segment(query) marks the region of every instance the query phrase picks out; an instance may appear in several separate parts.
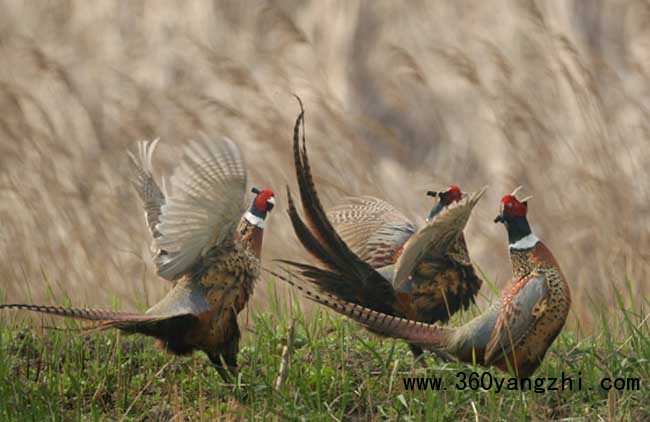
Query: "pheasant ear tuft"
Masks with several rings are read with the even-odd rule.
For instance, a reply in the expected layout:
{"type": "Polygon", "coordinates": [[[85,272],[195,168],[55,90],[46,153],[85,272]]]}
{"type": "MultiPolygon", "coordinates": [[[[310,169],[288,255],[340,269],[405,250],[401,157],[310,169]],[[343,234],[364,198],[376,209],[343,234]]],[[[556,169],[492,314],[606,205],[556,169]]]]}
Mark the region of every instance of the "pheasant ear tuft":
{"type": "Polygon", "coordinates": [[[510,195],[511,196],[516,197],[517,193],[523,188],[520,184],[518,187],[516,187],[510,195]]]}

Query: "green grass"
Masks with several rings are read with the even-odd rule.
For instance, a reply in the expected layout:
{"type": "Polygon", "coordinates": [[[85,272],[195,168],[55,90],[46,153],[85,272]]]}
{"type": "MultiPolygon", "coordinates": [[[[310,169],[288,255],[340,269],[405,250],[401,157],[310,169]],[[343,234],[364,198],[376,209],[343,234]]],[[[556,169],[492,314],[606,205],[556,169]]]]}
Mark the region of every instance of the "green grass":
{"type": "MultiPolygon", "coordinates": [[[[617,420],[642,420],[650,418],[650,333],[647,314],[637,309],[599,310],[601,324],[592,335],[580,335],[565,329],[550,350],[544,363],[536,373],[536,377],[560,377],[562,372],[574,377],[581,373],[582,391],[548,391],[543,393],[507,391],[461,391],[453,387],[458,371],[483,373],[485,369],[437,361],[428,354],[426,358],[427,368],[414,360],[403,342],[383,340],[369,334],[350,321],[317,309],[307,317],[298,305],[276,295],[270,282],[271,300],[268,312],[251,314],[254,330],[245,334],[240,355],[242,385],[236,388],[224,384],[202,353],[180,359],[158,351],[151,340],[137,336],[126,336],[114,331],[81,335],[75,322],[61,323],[59,329],[43,331],[20,320],[17,313],[3,313],[0,331],[0,420],[170,420],[176,418],[190,420],[237,419],[346,419],[509,420],[543,420],[573,418],[593,420],[615,416],[617,420]],[[442,377],[448,387],[446,391],[405,391],[403,376],[442,377]],[[640,391],[605,391],[598,385],[603,377],[640,378],[640,391]],[[295,335],[286,378],[278,390],[274,387],[292,320],[295,320],[295,335]]],[[[494,377],[509,377],[493,369],[494,377]]]]}

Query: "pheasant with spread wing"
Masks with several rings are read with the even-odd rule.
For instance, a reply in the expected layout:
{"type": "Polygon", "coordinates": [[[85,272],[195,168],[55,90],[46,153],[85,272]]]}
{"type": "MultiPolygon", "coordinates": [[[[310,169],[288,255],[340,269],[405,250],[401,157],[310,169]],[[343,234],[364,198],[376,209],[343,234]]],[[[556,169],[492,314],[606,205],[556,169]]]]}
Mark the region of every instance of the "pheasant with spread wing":
{"type": "Polygon", "coordinates": [[[273,191],[252,189],[256,196],[247,211],[245,205],[247,178],[243,157],[237,145],[227,137],[213,138],[203,135],[187,144],[181,161],[171,179],[171,195],[163,192],[153,178],[151,161],[157,142],[138,142],[138,154],[129,154],[135,170],[134,186],[144,204],[145,218],[153,239],[154,262],[159,276],[172,282],[173,286],[164,298],[144,313],[117,312],[102,310],[21,304],[0,304],[0,309],[20,309],[99,322],[99,328],[115,328],[131,333],[139,333],[156,338],[164,349],[174,354],[183,355],[198,350],[204,351],[224,380],[231,380],[231,374],[236,374],[240,333],[236,317],[247,303],[260,270],[260,260],[265,220],[275,203],[273,191]]]}
{"type": "MultiPolygon", "coordinates": [[[[519,377],[531,376],[542,362],[547,351],[563,328],[571,305],[569,286],[556,260],[546,245],[533,234],[527,219],[528,198],[518,200],[515,192],[502,198],[500,212],[494,221],[503,223],[507,229],[513,277],[500,296],[484,313],[458,328],[446,328],[398,317],[350,302],[342,300],[324,290],[310,290],[305,284],[298,286],[307,297],[353,319],[375,332],[391,337],[400,338],[419,345],[427,349],[437,350],[456,357],[463,362],[476,363],[486,366],[495,366],[504,371],[510,370],[519,377]]],[[[289,282],[297,285],[295,280],[285,277],[289,282]]]]}
{"type": "MultiPolygon", "coordinates": [[[[336,206],[326,214],[334,229],[353,253],[391,280],[397,291],[410,293],[419,318],[426,322],[444,322],[460,309],[466,309],[473,303],[482,283],[473,268],[462,231],[463,227],[458,227],[458,237],[446,249],[436,248],[428,234],[421,235],[416,225],[390,204],[379,198],[365,196],[349,198],[347,203],[336,206]],[[399,260],[404,251],[412,255],[399,260]],[[403,280],[398,286],[395,280],[403,280]]],[[[463,200],[464,195],[457,185],[451,185],[447,190],[438,192],[430,191],[426,194],[439,199],[430,211],[423,231],[443,230],[436,217],[449,206],[463,200]]]]}
{"type": "MultiPolygon", "coordinates": [[[[305,144],[304,127],[304,110],[300,111],[294,128],[293,151],[298,183],[306,222],[300,216],[288,191],[289,213],[295,233],[308,252],[323,264],[325,268],[286,260],[281,261],[292,266],[304,278],[321,290],[344,300],[395,316],[409,318],[424,322],[445,321],[458,310],[469,306],[482,285],[471,264],[462,232],[474,207],[485,191],[463,196],[457,185],[440,194],[430,192],[440,200],[432,210],[425,226],[418,230],[415,225],[389,204],[379,199],[369,197],[353,198],[350,203],[332,209],[328,215],[324,212],[313,182],[305,144]],[[299,141],[302,126],[302,147],[299,141]]],[[[418,345],[411,345],[412,351],[418,357],[422,352],[418,345]]]]}

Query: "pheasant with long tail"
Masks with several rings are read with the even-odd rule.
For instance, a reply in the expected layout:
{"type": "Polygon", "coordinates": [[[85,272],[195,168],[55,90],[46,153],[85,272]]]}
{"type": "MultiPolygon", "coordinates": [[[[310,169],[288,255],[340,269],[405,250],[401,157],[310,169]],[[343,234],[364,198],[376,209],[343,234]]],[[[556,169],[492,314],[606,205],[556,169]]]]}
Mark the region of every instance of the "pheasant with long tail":
{"type": "MultiPolygon", "coordinates": [[[[521,377],[530,376],[539,367],[547,351],[563,328],[570,308],[571,300],[568,284],[557,262],[548,247],[533,234],[527,219],[528,201],[530,197],[520,200],[515,196],[518,189],[502,198],[500,212],[494,223],[503,223],[507,229],[513,277],[500,296],[484,313],[458,328],[447,328],[389,315],[339,298],[324,291],[312,290],[303,283],[298,286],[307,297],[355,320],[373,331],[386,336],[404,339],[428,349],[441,351],[453,356],[464,362],[474,362],[486,366],[494,366],[505,371],[509,370],[521,377]]],[[[297,280],[280,275],[295,285],[297,280]]]]}
{"type": "Polygon", "coordinates": [[[144,313],[135,313],[24,304],[0,304],[0,309],[19,309],[98,322],[99,329],[116,328],[131,333],[139,333],[156,338],[162,347],[173,354],[182,355],[198,350],[204,351],[224,380],[229,381],[236,372],[240,333],[236,317],[247,303],[260,272],[260,260],[265,220],[275,203],[273,191],[253,189],[255,198],[247,211],[244,201],[247,187],[246,169],[241,152],[235,143],[226,137],[213,138],[203,135],[188,144],[181,161],[171,179],[172,194],[164,193],[153,178],[151,161],[157,142],[138,142],[138,154],[129,154],[135,170],[134,186],[144,204],[145,218],[153,239],[154,262],[159,276],[172,282],[173,286],[167,295],[144,313]]]}
{"type": "MultiPolygon", "coordinates": [[[[440,193],[428,192],[439,199],[430,213],[426,224],[419,229],[391,205],[380,199],[369,197],[352,198],[349,203],[336,207],[327,215],[324,211],[313,182],[306,149],[304,130],[304,111],[301,104],[301,112],[296,121],[293,140],[294,159],[300,194],[306,222],[300,216],[288,190],[288,212],[295,232],[301,243],[311,255],[323,264],[325,268],[286,260],[281,261],[291,266],[304,278],[321,290],[341,299],[392,315],[430,323],[437,321],[447,321],[449,316],[473,303],[481,284],[473,269],[462,232],[474,207],[486,189],[471,195],[463,194],[456,185],[440,193]]],[[[412,344],[411,348],[416,357],[423,352],[419,346],[412,344]]]]}

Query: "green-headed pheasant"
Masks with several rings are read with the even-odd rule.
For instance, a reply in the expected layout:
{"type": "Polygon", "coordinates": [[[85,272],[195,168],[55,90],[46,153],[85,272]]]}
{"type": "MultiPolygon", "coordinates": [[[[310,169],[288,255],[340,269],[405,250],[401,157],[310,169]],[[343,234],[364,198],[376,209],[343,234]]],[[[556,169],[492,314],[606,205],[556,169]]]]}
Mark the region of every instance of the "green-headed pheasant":
{"type": "Polygon", "coordinates": [[[187,145],[182,159],[171,179],[171,195],[163,192],[153,178],[151,161],[157,142],[138,142],[138,154],[129,154],[135,169],[134,186],[144,204],[145,218],[153,238],[154,261],[159,276],[173,282],[173,287],[163,299],[144,313],[132,313],[101,310],[18,304],[0,305],[0,309],[15,308],[55,315],[99,322],[99,328],[117,328],[126,332],[143,334],[156,338],[163,348],[174,354],[183,355],[200,349],[206,353],[224,380],[230,380],[230,373],[236,374],[240,333],[236,316],[246,305],[260,270],[260,259],[265,219],[275,204],[273,191],[252,189],[256,196],[247,211],[245,204],[247,177],[242,154],[234,142],[224,137],[214,138],[203,135],[187,145]]]}
{"type": "Polygon", "coordinates": [[[307,297],[351,318],[375,332],[391,337],[401,338],[426,348],[441,351],[465,362],[474,362],[487,366],[495,366],[503,370],[510,370],[520,377],[530,376],[540,365],[548,349],[564,326],[571,302],[568,284],[557,262],[548,248],[531,231],[526,215],[528,198],[517,200],[516,191],[502,198],[500,212],[495,221],[503,223],[508,231],[513,278],[496,301],[481,315],[458,328],[446,328],[389,315],[349,302],[345,302],[325,291],[309,291],[304,285],[300,287],[307,297]]]}
{"type": "MultiPolygon", "coordinates": [[[[370,197],[353,198],[349,204],[335,208],[326,216],[313,183],[305,143],[303,109],[295,123],[293,144],[296,172],[306,223],[300,217],[288,191],[288,212],[296,234],[302,244],[325,268],[289,261],[282,261],[293,266],[305,278],[322,290],[344,300],[395,316],[404,317],[429,323],[448,320],[449,316],[462,308],[466,308],[473,302],[481,284],[472,267],[462,232],[473,208],[485,190],[464,197],[457,185],[444,192],[428,194],[439,197],[438,204],[432,209],[425,225],[420,229],[385,201],[370,197]],[[300,145],[300,130],[302,124],[302,149],[300,145]]],[[[412,344],[412,351],[417,356],[423,353],[418,346],[412,344]]]]}

